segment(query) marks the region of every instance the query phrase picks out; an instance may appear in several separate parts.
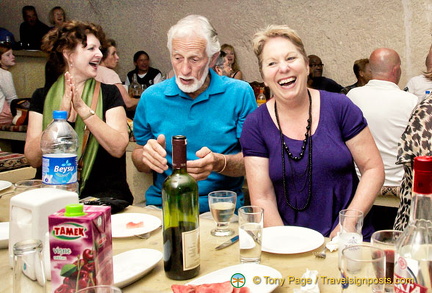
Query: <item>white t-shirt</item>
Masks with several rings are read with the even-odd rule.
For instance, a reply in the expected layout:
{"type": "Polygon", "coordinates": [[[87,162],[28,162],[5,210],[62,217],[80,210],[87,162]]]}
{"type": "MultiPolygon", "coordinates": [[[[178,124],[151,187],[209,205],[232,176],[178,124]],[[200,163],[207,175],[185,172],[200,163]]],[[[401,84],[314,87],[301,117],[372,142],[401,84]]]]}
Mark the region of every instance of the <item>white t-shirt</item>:
{"type": "Polygon", "coordinates": [[[5,101],[9,104],[10,104],[12,100],[17,99],[17,96],[13,81],[12,74],[8,71],[1,68],[0,69],[0,112],[2,111],[5,101]]]}
{"type": "MultiPolygon", "coordinates": [[[[385,179],[384,186],[399,186],[404,173],[402,165],[396,165],[398,146],[400,138],[406,127],[411,116],[412,111],[416,107],[418,99],[415,95],[401,90],[395,83],[381,80],[370,80],[365,86],[355,88],[349,91],[347,95],[362,111],[370,129],[383,160],[385,172],[385,179]]],[[[360,174],[357,168],[357,173],[360,178],[360,174]]]]}
{"type": "Polygon", "coordinates": [[[419,103],[426,97],[425,92],[429,90],[432,94],[432,80],[428,79],[423,75],[419,75],[414,77],[409,80],[406,86],[407,89],[408,87],[408,92],[412,93],[418,97],[418,103],[419,103]]]}

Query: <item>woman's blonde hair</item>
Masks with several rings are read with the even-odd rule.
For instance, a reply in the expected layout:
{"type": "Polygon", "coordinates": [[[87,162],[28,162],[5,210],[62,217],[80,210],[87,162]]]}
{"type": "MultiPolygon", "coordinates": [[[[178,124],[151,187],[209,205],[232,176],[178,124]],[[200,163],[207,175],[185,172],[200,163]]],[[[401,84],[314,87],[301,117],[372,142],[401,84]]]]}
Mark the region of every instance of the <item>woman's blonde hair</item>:
{"type": "Polygon", "coordinates": [[[49,22],[53,25],[55,25],[55,21],[54,12],[56,10],[61,10],[63,14],[64,18],[64,22],[66,22],[66,14],[65,10],[61,7],[60,6],[56,6],[52,8],[49,13],[49,22]]]}
{"type": "Polygon", "coordinates": [[[262,55],[263,49],[267,41],[272,38],[280,37],[285,38],[292,42],[301,54],[308,65],[308,59],[303,43],[301,39],[295,31],[289,27],[285,25],[269,25],[268,27],[262,30],[257,32],[254,36],[252,42],[254,52],[258,60],[260,72],[262,76],[262,55]]]}
{"type": "Polygon", "coordinates": [[[224,51],[224,53],[226,49],[231,50],[233,53],[235,58],[233,64],[231,66],[233,74],[234,73],[240,70],[239,66],[237,62],[237,56],[235,50],[233,46],[229,44],[223,44],[221,47],[221,51],[224,51]]]}

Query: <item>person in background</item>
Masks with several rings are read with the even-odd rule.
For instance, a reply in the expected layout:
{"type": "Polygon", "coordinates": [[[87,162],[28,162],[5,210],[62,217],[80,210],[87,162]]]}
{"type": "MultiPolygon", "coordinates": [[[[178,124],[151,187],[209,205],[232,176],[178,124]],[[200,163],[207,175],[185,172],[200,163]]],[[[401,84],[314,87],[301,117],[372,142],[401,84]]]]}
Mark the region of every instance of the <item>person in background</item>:
{"type": "Polygon", "coordinates": [[[308,82],[308,86],[315,89],[322,90],[326,90],[326,91],[339,93],[342,91],[343,87],[333,80],[329,78],[323,76],[323,69],[324,65],[319,57],[315,55],[309,55],[308,57],[309,61],[309,65],[310,71],[308,82]]]}
{"type": "MultiPolygon", "coordinates": [[[[291,225],[307,227],[315,230],[327,237],[335,237],[339,229],[339,211],[347,208],[360,210],[367,215],[383,182],[384,176],[382,161],[366,122],[359,108],[341,94],[307,88],[309,71],[308,60],[302,41],[295,31],[284,25],[271,25],[253,36],[253,50],[258,59],[259,69],[264,82],[275,96],[246,117],[240,140],[243,151],[251,203],[265,209],[264,223],[265,227],[291,225]],[[356,175],[354,162],[361,168],[362,176],[360,182],[356,175]]],[[[369,239],[374,230],[369,215],[365,219],[363,229],[364,239],[369,239]]]]}
{"type": "Polygon", "coordinates": [[[223,44],[221,47],[221,51],[223,51],[227,54],[227,58],[229,62],[232,69],[232,72],[230,77],[241,80],[243,80],[243,75],[241,71],[237,62],[237,57],[233,46],[228,44],[223,44]]]}
{"type": "Polygon", "coordinates": [[[12,74],[7,70],[16,64],[11,45],[7,44],[0,44],[0,125],[8,125],[12,124],[13,117],[11,113],[10,106],[11,102],[15,99],[17,99],[17,96],[13,81],[12,74]]]}
{"type": "Polygon", "coordinates": [[[42,49],[49,54],[52,64],[57,66],[63,72],[50,88],[37,89],[32,97],[27,134],[24,153],[32,167],[39,168],[42,163],[42,154],[40,146],[42,132],[52,120],[52,110],[63,110],[68,112],[68,121],[73,126],[79,137],[79,146],[78,157],[84,156],[83,166],[80,183],[80,199],[90,196],[100,198],[110,197],[124,200],[132,204],[133,198],[126,180],[126,158],[125,153],[129,140],[123,100],[117,87],[113,85],[99,84],[95,79],[100,62],[103,56],[99,48],[105,43],[105,35],[101,27],[91,23],[76,21],[64,22],[62,27],[53,29],[44,37],[42,49]],[[83,135],[85,127],[91,132],[84,155],[81,148],[83,135]],[[98,84],[100,87],[95,110],[90,107],[95,91],[97,95],[98,84]]]}
{"type": "Polygon", "coordinates": [[[126,112],[130,111],[134,111],[139,100],[131,98],[122,83],[118,74],[114,70],[117,66],[120,58],[117,53],[116,42],[112,39],[107,39],[107,40],[101,51],[103,55],[100,65],[99,63],[97,74],[95,78],[96,80],[106,84],[116,85],[122,97],[126,107],[126,112]]]}
{"type": "MultiPolygon", "coordinates": [[[[404,132],[401,137],[398,147],[397,164],[401,164],[403,166],[404,172],[400,187],[400,201],[394,224],[394,229],[403,231],[409,223],[412,194],[413,172],[413,161],[416,156],[432,156],[432,94],[429,94],[429,96],[422,100],[413,113],[404,132]]],[[[432,73],[429,73],[429,78],[432,78],[432,73]]]]}
{"type": "MultiPolygon", "coordinates": [[[[412,112],[417,103],[417,97],[400,89],[398,85],[401,75],[401,61],[397,52],[391,49],[385,48],[380,48],[373,51],[369,58],[372,78],[365,86],[352,89],[347,95],[362,111],[367,120],[373,137],[383,160],[385,173],[385,182],[379,194],[398,197],[399,193],[398,191],[403,174],[403,167],[395,164],[397,157],[397,146],[401,136],[407,125],[412,112]]],[[[361,175],[358,169],[356,174],[361,175]]]]}
{"type": "Polygon", "coordinates": [[[417,96],[419,104],[426,96],[426,91],[430,91],[432,94],[432,76],[431,78],[432,72],[432,48],[428,54],[425,60],[426,70],[423,74],[413,77],[409,80],[405,88],[409,92],[417,96]]]}
{"type": "Polygon", "coordinates": [[[357,79],[357,82],[351,85],[344,87],[341,92],[345,94],[347,94],[350,90],[354,88],[363,86],[368,83],[371,78],[371,72],[370,68],[369,59],[367,58],[363,58],[365,59],[360,59],[355,61],[353,66],[353,70],[355,75],[357,79]]]}
{"type": "Polygon", "coordinates": [[[36,10],[34,6],[24,6],[22,9],[22,14],[24,22],[20,26],[20,40],[23,49],[29,49],[40,50],[41,46],[41,41],[43,37],[50,29],[47,25],[41,22],[38,18],[36,10]]]}
{"type": "Polygon", "coordinates": [[[224,51],[220,51],[220,53],[217,59],[213,68],[218,75],[230,77],[232,70],[228,60],[224,51]]]}
{"type": "Polygon", "coordinates": [[[66,13],[64,9],[63,8],[59,6],[56,6],[52,8],[49,13],[49,23],[54,26],[50,28],[58,27],[61,27],[66,20],[66,13]]]}
{"type": "Polygon", "coordinates": [[[14,35],[8,30],[6,28],[0,27],[0,43],[10,43],[8,44],[12,46],[12,49],[15,49],[17,44],[16,43],[14,35]]]}
{"type": "Polygon", "coordinates": [[[133,75],[136,75],[138,83],[145,85],[146,88],[152,85],[163,81],[162,75],[159,70],[149,66],[150,62],[150,58],[148,54],[144,51],[139,51],[134,54],[133,58],[135,69],[129,72],[127,75],[125,83],[126,86],[129,86],[133,79],[133,75]]]}
{"type": "Polygon", "coordinates": [[[245,117],[257,107],[252,88],[246,82],[220,76],[210,69],[219,55],[220,44],[215,30],[206,17],[196,15],[189,15],[170,28],[167,42],[175,77],[150,87],[143,94],[138,104],[134,121],[134,134],[138,145],[131,156],[138,171],[149,173],[154,171],[155,177],[154,183],[146,192],[146,205],[162,205],[161,193],[162,185],[166,177],[171,174],[172,158],[171,136],[181,134],[187,136],[187,172],[198,181],[200,213],[209,211],[207,194],[215,190],[231,190],[237,193],[237,207],[241,206],[245,200],[242,190],[244,171],[243,157],[239,139],[245,117]]]}

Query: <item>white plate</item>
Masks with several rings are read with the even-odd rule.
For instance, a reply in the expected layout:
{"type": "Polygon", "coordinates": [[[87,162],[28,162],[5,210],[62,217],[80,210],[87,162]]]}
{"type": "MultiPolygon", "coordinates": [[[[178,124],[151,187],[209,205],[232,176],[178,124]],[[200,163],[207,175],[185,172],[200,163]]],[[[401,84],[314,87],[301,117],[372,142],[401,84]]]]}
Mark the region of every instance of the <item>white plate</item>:
{"type": "Polygon", "coordinates": [[[0,180],[0,191],[8,188],[13,185],[12,184],[12,183],[8,181],[0,180]]]}
{"type": "Polygon", "coordinates": [[[112,225],[112,237],[115,238],[131,237],[131,236],[143,234],[148,233],[158,228],[161,224],[161,220],[154,216],[146,214],[136,213],[123,213],[119,214],[111,215],[112,225]],[[126,225],[130,222],[135,223],[143,222],[143,227],[137,228],[127,229],[126,225]]]}
{"type": "Polygon", "coordinates": [[[324,242],[324,238],[322,234],[314,230],[308,228],[295,226],[276,226],[272,227],[263,228],[262,251],[279,254],[293,254],[307,252],[320,247],[324,242]]]}
{"type": "Polygon", "coordinates": [[[8,247],[9,235],[9,222],[0,222],[0,248],[6,248],[8,247]]]}
{"type": "Polygon", "coordinates": [[[160,251],[152,249],[135,249],[113,256],[114,281],[114,285],[120,288],[124,287],[135,281],[139,279],[152,270],[159,262],[162,258],[163,255],[160,251]]]}
{"type": "Polygon", "coordinates": [[[197,285],[215,283],[219,283],[229,281],[231,281],[231,278],[236,274],[242,274],[245,279],[245,284],[244,286],[249,288],[250,292],[259,293],[269,293],[276,289],[280,284],[266,284],[265,277],[281,279],[282,275],[280,272],[273,268],[268,266],[257,264],[240,264],[221,269],[208,274],[198,278],[187,284],[190,285],[197,285]],[[261,277],[261,283],[256,285],[254,281],[256,277],[261,277]]]}

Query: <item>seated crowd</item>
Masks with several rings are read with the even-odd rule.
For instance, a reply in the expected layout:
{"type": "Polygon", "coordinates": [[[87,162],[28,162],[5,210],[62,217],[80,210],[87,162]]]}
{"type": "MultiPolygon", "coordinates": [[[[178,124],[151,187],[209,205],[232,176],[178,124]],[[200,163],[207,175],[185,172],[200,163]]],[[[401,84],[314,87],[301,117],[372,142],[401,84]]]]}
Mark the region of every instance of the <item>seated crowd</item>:
{"type": "MultiPolygon", "coordinates": [[[[126,180],[126,150],[129,140],[127,117],[133,120],[133,134],[137,144],[132,153],[132,162],[138,171],[153,174],[155,182],[145,191],[146,205],[162,206],[161,190],[163,182],[172,170],[172,136],[182,134],[188,138],[187,171],[198,181],[200,213],[208,211],[208,192],[226,188],[238,193],[237,208],[250,200],[251,204],[263,207],[266,211],[265,226],[294,225],[312,228],[325,236],[334,237],[339,230],[338,211],[349,208],[360,210],[366,215],[363,229],[364,239],[368,240],[374,230],[371,213],[376,197],[384,194],[402,198],[394,227],[401,230],[406,226],[409,213],[413,158],[418,155],[431,155],[431,146],[424,143],[425,133],[431,132],[432,96],[425,93],[432,88],[432,47],[426,59],[426,73],[407,82],[407,92],[398,87],[401,74],[401,59],[396,51],[386,48],[375,49],[368,58],[357,59],[352,67],[357,82],[345,87],[323,75],[324,64],[318,55],[307,55],[301,37],[286,25],[271,25],[256,33],[252,40],[260,74],[272,96],[259,108],[251,85],[244,80],[233,45],[220,44],[215,29],[205,16],[190,15],[177,22],[168,31],[168,48],[172,70],[167,76],[151,65],[150,55],[140,49],[131,59],[135,68],[127,73],[124,84],[115,69],[120,61],[115,40],[106,38],[103,28],[92,23],[66,19],[66,12],[59,6],[50,11],[51,29],[39,21],[34,7],[23,7],[24,20],[20,30],[24,48],[39,48],[49,54],[45,75],[47,81],[44,87],[36,90],[32,95],[24,153],[33,167],[40,168],[42,161],[40,142],[42,133],[51,120],[53,110],[68,110],[68,121],[81,138],[87,127],[90,131],[89,147],[85,148],[83,176],[80,182],[80,197],[111,197],[133,203],[133,196],[126,180]],[[139,99],[126,90],[137,82],[143,91],[139,99]],[[244,177],[247,173],[249,198],[243,194],[244,177]],[[98,101],[95,109],[89,108],[94,97],[98,101]]],[[[17,97],[9,67],[16,65],[11,44],[0,44],[0,125],[12,124],[11,103],[17,97]]]]}

